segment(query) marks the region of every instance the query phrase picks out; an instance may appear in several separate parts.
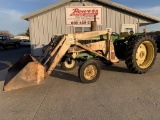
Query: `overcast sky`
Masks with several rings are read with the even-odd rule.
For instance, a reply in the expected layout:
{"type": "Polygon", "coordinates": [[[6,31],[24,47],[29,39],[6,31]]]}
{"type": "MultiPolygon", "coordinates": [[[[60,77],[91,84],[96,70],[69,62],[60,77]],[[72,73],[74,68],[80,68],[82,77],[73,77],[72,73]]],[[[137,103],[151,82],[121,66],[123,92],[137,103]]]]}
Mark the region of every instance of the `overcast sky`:
{"type": "MultiPolygon", "coordinates": [[[[16,35],[16,34],[25,32],[28,27],[28,22],[24,20],[21,20],[20,17],[24,15],[47,6],[53,4],[60,0],[0,0],[0,30],[7,30],[11,32],[12,34],[16,35]]],[[[160,0],[137,0],[139,1],[133,0],[110,0],[124,5],[135,9],[155,16],[160,17],[160,0]]],[[[147,29],[149,31],[156,30],[160,30],[159,25],[160,27],[160,24],[154,24],[156,25],[148,26],[147,29]]]]}

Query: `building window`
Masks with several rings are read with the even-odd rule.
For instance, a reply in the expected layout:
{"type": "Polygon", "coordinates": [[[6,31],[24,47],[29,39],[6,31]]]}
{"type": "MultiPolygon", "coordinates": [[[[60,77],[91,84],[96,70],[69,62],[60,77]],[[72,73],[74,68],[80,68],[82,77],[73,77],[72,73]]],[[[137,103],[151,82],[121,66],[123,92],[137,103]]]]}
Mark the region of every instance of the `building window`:
{"type": "Polygon", "coordinates": [[[125,28],[125,32],[128,32],[133,31],[133,28],[125,28]]]}
{"type": "Polygon", "coordinates": [[[88,32],[91,31],[91,27],[84,27],[84,32],[88,32]]]}
{"type": "Polygon", "coordinates": [[[84,30],[83,29],[82,27],[75,27],[75,33],[80,33],[84,30]]]}
{"type": "Polygon", "coordinates": [[[136,24],[122,24],[121,32],[128,32],[133,31],[135,34],[138,28],[136,24]]]}
{"type": "Polygon", "coordinates": [[[74,27],[74,32],[76,33],[87,32],[91,31],[91,27],[74,27]]]}

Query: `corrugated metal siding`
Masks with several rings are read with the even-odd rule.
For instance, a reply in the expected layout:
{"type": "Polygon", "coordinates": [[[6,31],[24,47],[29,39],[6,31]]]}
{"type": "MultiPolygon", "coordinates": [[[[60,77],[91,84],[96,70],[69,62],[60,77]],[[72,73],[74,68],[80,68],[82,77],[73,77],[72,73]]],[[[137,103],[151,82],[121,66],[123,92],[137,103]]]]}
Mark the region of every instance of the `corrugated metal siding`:
{"type": "MultiPolygon", "coordinates": [[[[48,44],[50,40],[53,35],[58,34],[73,33],[74,31],[74,27],[68,26],[66,26],[65,19],[65,7],[67,6],[61,6],[61,7],[49,11],[45,13],[30,19],[29,18],[30,25],[31,45],[32,43],[31,51],[34,56],[38,56],[41,55],[41,49],[44,45],[48,44]]],[[[103,25],[101,26],[97,26],[97,30],[106,30],[106,28],[112,28],[112,31],[115,32],[119,33],[121,30],[121,25],[124,24],[137,24],[138,22],[143,23],[148,23],[148,21],[141,19],[138,18],[117,10],[107,7],[104,6],[103,8],[102,23],[103,25]]],[[[75,2],[73,3],[66,5],[68,6],[82,6],[82,3],[79,3],[75,2]]],[[[97,6],[97,4],[94,4],[90,2],[85,2],[86,6],[97,6]]]]}

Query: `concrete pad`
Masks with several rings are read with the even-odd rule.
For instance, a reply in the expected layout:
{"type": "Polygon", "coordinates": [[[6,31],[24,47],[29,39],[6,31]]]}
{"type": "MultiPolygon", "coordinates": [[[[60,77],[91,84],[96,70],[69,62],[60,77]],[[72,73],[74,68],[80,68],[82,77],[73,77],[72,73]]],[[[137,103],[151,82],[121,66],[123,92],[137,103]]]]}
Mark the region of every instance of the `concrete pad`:
{"type": "MultiPolygon", "coordinates": [[[[102,69],[100,77],[98,81],[92,84],[83,84],[79,79],[77,73],[78,67],[71,71],[67,72],[62,70],[59,65],[53,72],[52,75],[47,78],[47,82],[42,85],[16,90],[8,92],[4,92],[0,91],[0,120],[59,120],[123,120],[160,120],[160,113],[159,115],[160,108],[160,76],[159,72],[160,60],[160,54],[158,54],[155,64],[152,69],[145,74],[139,75],[130,73],[126,67],[124,62],[111,66],[106,66],[101,64],[102,69]]],[[[3,81],[7,69],[0,71],[0,90],[3,86],[3,81]]]]}

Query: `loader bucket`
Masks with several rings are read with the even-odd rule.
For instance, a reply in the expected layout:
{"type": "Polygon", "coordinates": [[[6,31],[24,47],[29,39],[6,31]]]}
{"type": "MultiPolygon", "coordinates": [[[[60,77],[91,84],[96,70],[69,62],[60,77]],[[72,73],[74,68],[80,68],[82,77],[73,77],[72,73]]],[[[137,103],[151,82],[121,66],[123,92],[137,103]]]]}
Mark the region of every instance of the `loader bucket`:
{"type": "Polygon", "coordinates": [[[9,68],[8,73],[7,73],[5,81],[3,90],[6,91],[22,88],[30,86],[32,86],[44,83],[47,75],[45,68],[37,59],[32,56],[28,54],[27,54],[19,60],[19,61],[9,68]]]}

